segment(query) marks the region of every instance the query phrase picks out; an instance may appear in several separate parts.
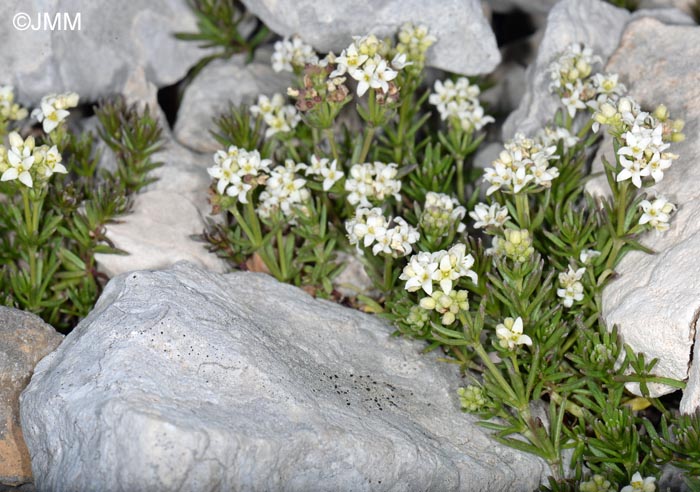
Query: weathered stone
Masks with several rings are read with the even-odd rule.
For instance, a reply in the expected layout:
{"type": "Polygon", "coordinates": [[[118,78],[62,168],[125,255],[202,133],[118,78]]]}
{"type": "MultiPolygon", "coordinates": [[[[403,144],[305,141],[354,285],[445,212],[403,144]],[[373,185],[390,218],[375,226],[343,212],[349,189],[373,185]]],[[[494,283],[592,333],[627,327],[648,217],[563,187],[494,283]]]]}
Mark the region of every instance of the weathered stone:
{"type": "MultiPolygon", "coordinates": [[[[686,141],[672,145],[679,158],[665,174],[664,179],[650,190],[666,197],[678,205],[678,211],[673,217],[670,230],[662,234],[646,234],[641,242],[658,253],[653,256],[638,252],[628,254],[617,267],[619,277],[604,290],[603,297],[603,316],[609,326],[617,324],[626,343],[650,357],[660,359],[654,371],[662,376],[683,380],[687,378],[700,306],[700,265],[697,261],[700,250],[700,222],[696,219],[700,213],[700,169],[697,165],[700,159],[700,81],[697,65],[700,31],[697,27],[667,26],[654,19],[647,18],[634,21],[625,32],[620,46],[608,63],[607,70],[619,73],[627,84],[630,94],[644,106],[652,109],[661,103],[666,104],[673,116],[686,120],[686,141]],[[639,66],[645,66],[645,77],[639,77],[639,66]]],[[[687,411],[700,400],[697,374],[689,384],[681,406],[687,411]]],[[[596,193],[605,188],[601,177],[590,182],[589,191],[596,193]]],[[[696,346],[691,374],[700,372],[700,355],[696,346]]],[[[653,395],[659,395],[671,391],[667,386],[652,385],[653,395]]],[[[612,159],[611,150],[602,150],[612,159]]],[[[599,157],[596,170],[602,170],[599,157]]]]}
{"type": "Polygon", "coordinates": [[[383,36],[392,36],[404,22],[412,22],[428,26],[438,40],[429,53],[428,64],[434,67],[462,74],[481,74],[490,72],[501,61],[494,35],[484,16],[479,0],[442,0],[438,2],[427,2],[420,0],[359,0],[351,2],[337,0],[320,2],[313,0],[243,0],[244,5],[274,31],[282,35],[298,34],[319,51],[333,51],[338,53],[350,43],[352,36],[372,33],[383,36]]]}
{"type": "Polygon", "coordinates": [[[549,89],[550,80],[547,69],[553,59],[570,44],[578,42],[583,43],[593,48],[595,52],[605,60],[616,48],[625,25],[630,15],[627,11],[615,7],[601,0],[562,0],[550,11],[543,39],[540,44],[536,61],[528,68],[527,81],[527,89],[517,110],[510,114],[503,127],[503,139],[512,138],[517,131],[529,134],[534,133],[552,118],[560,103],[556,97],[550,94],[549,89]]]}
{"type": "Polygon", "coordinates": [[[30,457],[25,444],[20,424],[19,405],[19,397],[21,392],[28,384],[36,363],[59,345],[63,337],[38,317],[32,314],[18,310],[0,306],[0,490],[4,485],[17,486],[32,481],[30,457]]]}
{"type": "Polygon", "coordinates": [[[21,400],[22,422],[31,456],[36,486],[40,490],[104,491],[119,490],[431,490],[530,491],[537,487],[546,468],[541,460],[499,445],[467,415],[460,412],[455,390],[461,381],[454,367],[437,361],[437,355],[421,355],[422,344],[389,336],[393,330],[378,318],[325,301],[316,300],[295,288],[258,273],[213,274],[182,262],[169,270],[133,272],[111,280],[91,314],[69,335],[58,351],[40,363],[21,400]]]}
{"type": "Polygon", "coordinates": [[[220,146],[210,133],[216,128],[212,120],[229,109],[230,104],[251,104],[261,94],[270,95],[277,92],[285,94],[291,82],[291,77],[284,73],[276,73],[272,70],[270,62],[271,51],[263,49],[252,63],[246,64],[246,55],[238,55],[229,60],[218,60],[207,65],[186,89],[179,110],[174,132],[175,136],[179,142],[194,150],[202,152],[215,152],[220,146]]]}
{"type": "Polygon", "coordinates": [[[184,77],[191,66],[212,51],[200,49],[196,43],[176,40],[173,32],[196,32],[195,16],[186,2],[179,0],[137,0],[126,2],[101,2],[66,0],[33,0],[26,2],[3,2],[0,6],[0,17],[6,20],[0,27],[0,44],[6,47],[0,54],[0,66],[10,67],[3,82],[13,84],[24,102],[35,102],[46,93],[68,90],[77,91],[86,102],[118,92],[135,67],[144,67],[150,81],[160,87],[170,85],[184,77]],[[45,13],[53,20],[55,15],[68,14],[69,23],[64,16],[53,30],[49,28],[20,30],[13,26],[12,18],[20,13],[28,13],[33,26],[39,27],[45,13]],[[80,14],[80,30],[74,22],[76,14],[80,14]]]}
{"type": "Polygon", "coordinates": [[[510,12],[516,10],[520,10],[526,13],[533,14],[547,14],[558,1],[559,0],[485,0],[486,2],[495,12],[504,13],[510,12]]]}
{"type": "MultiPolygon", "coordinates": [[[[226,270],[226,264],[214,254],[208,252],[204,243],[194,240],[191,236],[201,234],[205,227],[205,219],[211,208],[208,202],[208,189],[211,182],[206,170],[213,163],[211,155],[194,152],[177,143],[169,131],[165,117],[157,106],[155,86],[137,72],[126,84],[128,102],[147,106],[160,119],[165,142],[162,149],[153,155],[152,160],[164,164],[151,173],[157,180],[135,195],[131,213],[119,218],[118,222],[107,225],[107,236],[116,247],[126,251],[129,255],[97,254],[96,258],[99,268],[110,277],[120,273],[138,269],[164,268],[184,259],[211,270],[221,272],[226,270]]],[[[102,145],[102,159],[100,165],[109,168],[115,166],[114,156],[110,149],[102,145]]]]}

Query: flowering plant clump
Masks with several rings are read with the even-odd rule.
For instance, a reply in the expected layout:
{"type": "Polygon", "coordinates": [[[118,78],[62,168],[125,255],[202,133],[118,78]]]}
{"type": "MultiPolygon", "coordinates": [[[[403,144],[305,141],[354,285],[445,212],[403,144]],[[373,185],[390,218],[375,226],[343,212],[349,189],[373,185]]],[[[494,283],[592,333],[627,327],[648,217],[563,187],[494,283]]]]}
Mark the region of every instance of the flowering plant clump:
{"type": "MultiPolygon", "coordinates": [[[[551,64],[551,90],[563,103],[551,122],[533,135],[516,134],[482,174],[470,166],[471,156],[484,138],[484,127],[493,121],[479,101],[479,86],[465,78],[447,78],[425,88],[422,71],[428,50],[436,40],[423,26],[404,25],[395,39],[356,35],[340,53],[317,54],[298,37],[278,42],[272,62],[276,70],[292,71],[297,79],[286,95],[262,95],[253,107],[236,107],[216,119],[221,150],[213,156],[211,198],[214,212],[223,214],[203,233],[211,249],[240,267],[264,271],[319,296],[331,297],[388,318],[401,334],[424,340],[461,368],[467,382],[458,395],[464,410],[479,415],[498,441],[539,456],[549,463],[553,475],[547,490],[619,490],[622,486],[650,488],[664,463],[672,462],[693,472],[684,460],[695,452],[675,444],[674,426],[663,428],[649,418],[653,410],[663,423],[678,418],[657,399],[648,396],[648,382],[680,387],[682,383],[653,375],[655,364],[623,344],[615,329],[601,322],[601,294],[621,258],[631,250],[649,251],[638,240],[650,229],[662,234],[672,226],[676,204],[647,190],[673,170],[673,143],[682,139],[682,122],[671,120],[665,106],[646,113],[627,94],[617,75],[596,73],[599,58],[586,46],[570,46],[551,64]],[[610,195],[594,197],[585,192],[586,168],[604,127],[615,145],[615,162],[603,162],[610,195]],[[342,271],[339,252],[359,258],[375,289],[349,299],[336,290],[332,279],[342,271]],[[643,397],[631,397],[624,388],[627,382],[639,383],[643,397]]],[[[700,432],[700,421],[691,420],[683,428],[700,432]]]]}
{"type": "Polygon", "coordinates": [[[77,107],[79,98],[75,93],[46,95],[31,114],[32,122],[39,125],[38,131],[30,134],[27,125],[20,126],[30,112],[15,103],[12,89],[6,86],[0,92],[3,122],[0,128],[0,195],[0,287],[2,303],[36,313],[60,330],[68,330],[92,308],[106,279],[96,270],[95,253],[120,253],[105,236],[105,225],[130,209],[129,194],[148,183],[147,172],[157,166],[149,158],[159,147],[160,129],[150,115],[128,107],[121,102],[104,104],[97,110],[102,138],[118,155],[116,172],[99,170],[94,134],[76,134],[68,128],[69,109],[77,107]]]}

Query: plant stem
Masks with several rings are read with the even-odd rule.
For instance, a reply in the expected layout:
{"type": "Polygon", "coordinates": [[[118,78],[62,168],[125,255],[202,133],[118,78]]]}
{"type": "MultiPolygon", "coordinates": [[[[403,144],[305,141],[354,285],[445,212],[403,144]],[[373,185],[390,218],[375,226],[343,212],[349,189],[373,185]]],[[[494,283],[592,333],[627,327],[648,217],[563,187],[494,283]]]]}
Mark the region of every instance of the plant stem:
{"type": "Polygon", "coordinates": [[[520,228],[529,229],[530,224],[529,217],[529,206],[528,195],[525,193],[516,193],[515,198],[516,209],[518,216],[518,220],[520,228]]]}
{"type": "Polygon", "coordinates": [[[504,378],[500,371],[491,360],[488,354],[479,341],[472,345],[475,351],[496,381],[498,382],[501,387],[510,397],[515,407],[520,407],[517,396],[511,386],[504,378]]]}
{"type": "Polygon", "coordinates": [[[384,262],[383,285],[383,289],[385,293],[389,293],[392,289],[393,285],[393,257],[386,254],[384,262]]]}
{"type": "Polygon", "coordinates": [[[324,130],[324,132],[331,148],[331,151],[334,159],[338,160],[339,156],[335,139],[335,136],[332,128],[328,128],[324,130]]]}
{"type": "Polygon", "coordinates": [[[30,273],[30,285],[31,293],[29,297],[31,299],[29,307],[31,311],[36,301],[35,294],[37,291],[37,275],[36,254],[37,256],[36,234],[38,218],[34,217],[33,211],[35,203],[30,203],[29,191],[23,188],[21,192],[23,201],[26,228],[30,242],[28,246],[28,257],[30,273]]]}
{"type": "Polygon", "coordinates": [[[465,194],[464,171],[464,159],[461,157],[456,158],[457,184],[457,194],[458,200],[461,205],[465,205],[465,194]]]}
{"type": "Polygon", "coordinates": [[[366,129],[362,149],[360,155],[358,159],[358,163],[364,163],[369,153],[370,146],[377,128],[369,125],[366,129]]]}
{"type": "Polygon", "coordinates": [[[620,238],[626,233],[624,228],[625,224],[625,217],[627,210],[627,195],[629,184],[627,181],[623,181],[620,186],[617,207],[617,237],[620,238]]]}

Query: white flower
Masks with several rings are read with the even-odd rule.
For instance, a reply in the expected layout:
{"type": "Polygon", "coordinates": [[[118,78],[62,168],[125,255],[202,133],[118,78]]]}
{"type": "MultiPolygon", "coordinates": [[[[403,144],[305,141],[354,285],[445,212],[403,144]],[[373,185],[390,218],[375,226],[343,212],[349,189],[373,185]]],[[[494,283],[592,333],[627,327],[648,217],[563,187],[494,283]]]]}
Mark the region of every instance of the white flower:
{"type": "Polygon", "coordinates": [[[297,36],[293,36],[291,39],[287,38],[276,42],[274,46],[274,52],[271,59],[273,69],[276,73],[284,71],[293,72],[295,68],[300,69],[304,68],[308,64],[314,64],[319,62],[318,56],[310,45],[306,44],[297,36]]]}
{"type": "Polygon", "coordinates": [[[40,103],[40,107],[35,109],[32,113],[32,117],[42,124],[43,129],[45,133],[49,133],[55,129],[59,124],[67,118],[70,114],[67,109],[77,106],[79,98],[76,93],[71,92],[62,94],[50,94],[43,97],[40,103]]]}
{"type": "Polygon", "coordinates": [[[369,58],[368,55],[359,53],[357,45],[353,42],[347,49],[343,50],[339,56],[335,58],[335,63],[337,64],[337,68],[330,74],[329,78],[334,78],[345,74],[354,72],[360,68],[365,61],[369,58]]]}
{"type": "Polygon", "coordinates": [[[525,191],[539,190],[551,187],[551,181],[560,175],[557,168],[550,165],[550,161],[560,158],[555,154],[556,146],[544,146],[536,140],[527,138],[521,134],[517,134],[512,140],[504,144],[504,149],[493,163],[491,168],[486,168],[484,172],[484,180],[491,184],[486,192],[488,196],[501,189],[511,193],[517,193],[525,191]]]}
{"type": "Polygon", "coordinates": [[[666,232],[669,228],[670,215],[676,210],[676,206],[663,197],[657,197],[654,201],[644,200],[640,203],[643,213],[639,221],[640,225],[648,224],[659,232],[666,232]]]}
{"type": "Polygon", "coordinates": [[[54,145],[46,151],[43,157],[43,161],[42,163],[44,167],[45,178],[51,177],[54,173],[67,174],[67,170],[62,163],[62,157],[58,150],[56,145],[54,145]]]}
{"type": "Polygon", "coordinates": [[[401,70],[406,67],[414,63],[407,61],[407,57],[405,53],[397,53],[394,57],[391,62],[391,67],[397,70],[401,70]]]}
{"type": "Polygon", "coordinates": [[[510,219],[507,207],[501,205],[496,203],[489,205],[485,203],[478,203],[473,211],[468,214],[475,220],[474,226],[476,229],[483,228],[490,226],[501,227],[510,219]]]}
{"type": "Polygon", "coordinates": [[[239,175],[233,174],[230,184],[226,190],[226,194],[232,197],[236,197],[241,203],[247,203],[247,198],[246,194],[252,187],[250,184],[244,183],[239,175]]]}
{"type": "Polygon", "coordinates": [[[631,480],[630,484],[622,488],[620,492],[656,492],[655,478],[650,476],[643,478],[639,472],[636,472],[633,476],[631,480]]]}
{"type": "Polygon", "coordinates": [[[427,252],[420,252],[412,257],[404,268],[402,273],[399,278],[406,281],[405,288],[407,291],[412,292],[422,289],[426,294],[431,295],[433,291],[433,282],[432,277],[439,265],[433,260],[433,256],[427,252]]]}
{"type": "Polygon", "coordinates": [[[287,159],[284,166],[277,166],[271,172],[264,191],[260,195],[260,205],[257,211],[259,216],[266,218],[270,217],[274,211],[281,211],[284,216],[292,220],[297,208],[310,198],[310,193],[306,187],[306,180],[297,176],[296,172],[302,168],[302,165],[296,163],[290,159],[287,159]]]}
{"type": "Polygon", "coordinates": [[[351,205],[359,205],[365,207],[371,206],[370,199],[377,201],[383,201],[392,195],[396,200],[400,200],[401,181],[396,178],[398,171],[398,166],[394,163],[385,164],[380,162],[356,164],[351,167],[349,177],[345,182],[345,190],[349,192],[348,201],[351,205]]]}
{"type": "Polygon", "coordinates": [[[396,257],[405,256],[411,253],[412,247],[419,239],[419,232],[400,217],[390,218],[385,217],[379,207],[371,209],[361,207],[356,210],[354,218],[346,221],[345,225],[350,245],[362,245],[366,248],[372,247],[372,252],[375,256],[381,253],[396,257]]]}
{"type": "Polygon", "coordinates": [[[440,115],[442,120],[448,120],[451,124],[456,125],[466,131],[479,131],[487,124],[495,121],[493,117],[485,115],[484,110],[479,101],[478,97],[480,93],[478,86],[470,84],[467,78],[462,77],[455,82],[448,80],[444,81],[437,80],[434,85],[434,92],[429,97],[429,103],[435,105],[440,115]]]}
{"type": "Polygon", "coordinates": [[[527,335],[523,334],[523,322],[521,317],[514,319],[508,316],[502,323],[497,325],[496,330],[496,334],[499,340],[499,345],[503,348],[511,351],[515,349],[517,345],[532,345],[532,339],[527,335]]]}
{"type": "Polygon", "coordinates": [[[554,127],[546,126],[538,133],[536,138],[541,145],[545,147],[556,147],[559,141],[561,141],[565,150],[571,148],[577,144],[579,139],[576,135],[572,135],[565,127],[554,127]]]}
{"type": "Polygon", "coordinates": [[[576,85],[566,84],[564,94],[561,98],[561,100],[567,110],[568,114],[573,118],[576,114],[577,110],[582,109],[586,109],[586,104],[581,100],[582,95],[581,94],[584,88],[579,84],[576,85]]]}
{"type": "Polygon", "coordinates": [[[571,307],[574,302],[580,302],[584,297],[584,289],[582,283],[580,282],[585,272],[585,268],[580,268],[575,271],[570,265],[567,272],[559,273],[558,277],[561,288],[557,289],[557,294],[562,300],[562,304],[566,307],[571,307]]]}
{"type": "Polygon", "coordinates": [[[334,159],[330,164],[330,166],[325,167],[321,169],[321,174],[324,178],[323,183],[323,190],[327,191],[331,189],[335,183],[344,177],[344,172],[337,170],[337,160],[334,159]]]}
{"type": "Polygon", "coordinates": [[[7,152],[7,160],[10,166],[0,177],[0,181],[11,181],[17,179],[23,184],[29,188],[33,188],[33,180],[29,171],[33,166],[35,158],[33,154],[34,146],[34,139],[30,136],[24,141],[19,134],[15,132],[10,132],[9,137],[10,148],[7,152]]]}
{"type": "Polygon", "coordinates": [[[250,113],[254,116],[263,118],[263,120],[268,127],[264,137],[269,138],[277,133],[284,133],[289,132],[296,127],[302,119],[293,105],[285,105],[285,99],[282,94],[276,93],[271,98],[264,95],[260,95],[257,100],[256,104],[250,107],[250,113]]]}
{"type": "Polygon", "coordinates": [[[593,249],[583,249],[580,254],[579,259],[582,264],[587,265],[595,258],[599,257],[602,253],[598,251],[593,249]]]}

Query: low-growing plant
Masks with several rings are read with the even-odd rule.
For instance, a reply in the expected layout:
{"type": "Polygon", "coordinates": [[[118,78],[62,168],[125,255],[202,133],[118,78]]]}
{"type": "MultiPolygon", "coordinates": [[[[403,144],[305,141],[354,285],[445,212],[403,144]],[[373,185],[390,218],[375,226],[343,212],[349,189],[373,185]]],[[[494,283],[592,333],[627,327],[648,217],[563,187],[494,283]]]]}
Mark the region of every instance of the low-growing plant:
{"type": "Polygon", "coordinates": [[[649,393],[650,383],[682,388],[684,383],[654,375],[655,363],[624,344],[615,327],[606,327],[601,318],[602,291],[615,275],[615,267],[629,250],[651,252],[638,241],[647,231],[665,232],[677,207],[651,190],[678,157],[670,151],[674,142],[682,140],[682,121],[671,119],[665,106],[646,112],[627,94],[617,75],[594,72],[600,61],[586,46],[571,45],[550,65],[551,89],[563,103],[550,124],[531,136],[515,135],[475,183],[471,157],[484,137],[483,127],[492,121],[479,102],[479,86],[460,76],[435,81],[432,91],[424,89],[423,70],[426,53],[435,40],[423,27],[406,24],[395,39],[360,36],[338,55],[319,56],[299,38],[278,41],[272,60],[274,70],[294,72],[298,83],[287,91],[293,105],[281,94],[261,95],[253,106],[234,107],[218,118],[215,136],[223,148],[213,156],[211,201],[217,217],[203,234],[211,249],[237,266],[269,273],[320,296],[341,297],[331,282],[341,268],[338,252],[355,255],[362,261],[376,291],[348,301],[392,320],[398,333],[427,341],[427,350],[442,350],[446,360],[459,366],[468,382],[458,393],[463,409],[482,417],[481,425],[494,431],[495,440],[541,457],[551,466],[550,490],[619,490],[652,490],[662,464],[673,463],[694,475],[692,446],[699,430],[697,419],[680,418],[649,393]],[[608,192],[594,196],[585,190],[591,162],[603,128],[611,137],[615,159],[604,163],[598,179],[608,184],[608,192]],[[425,108],[436,107],[438,118],[425,108]],[[628,392],[634,385],[641,397],[628,392]]]}
{"type": "Polygon", "coordinates": [[[269,31],[266,26],[248,12],[239,0],[187,0],[197,19],[198,32],[178,33],[174,34],[176,38],[186,41],[199,42],[201,48],[214,49],[213,53],[202,58],[191,71],[190,77],[196,76],[207,64],[216,59],[222,58],[226,59],[238,53],[247,53],[251,60],[255,50],[269,36],[269,31]]]}
{"type": "Polygon", "coordinates": [[[147,113],[120,101],[102,104],[97,110],[102,138],[115,152],[117,164],[114,171],[99,168],[100,154],[96,146],[97,138],[92,132],[77,133],[70,130],[65,122],[70,110],[78,105],[78,94],[72,93],[46,95],[31,116],[42,124],[39,130],[26,125],[22,136],[19,124],[29,113],[13,102],[12,87],[3,87],[2,140],[7,136],[9,144],[0,146],[0,286],[4,304],[35,313],[61,331],[67,331],[92,308],[106,280],[106,276],[97,270],[95,254],[123,254],[106,237],[105,226],[130,210],[130,195],[152,180],[147,173],[158,165],[151,161],[151,155],[159,148],[161,137],[157,121],[147,113]]]}

